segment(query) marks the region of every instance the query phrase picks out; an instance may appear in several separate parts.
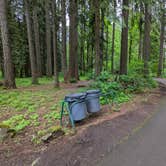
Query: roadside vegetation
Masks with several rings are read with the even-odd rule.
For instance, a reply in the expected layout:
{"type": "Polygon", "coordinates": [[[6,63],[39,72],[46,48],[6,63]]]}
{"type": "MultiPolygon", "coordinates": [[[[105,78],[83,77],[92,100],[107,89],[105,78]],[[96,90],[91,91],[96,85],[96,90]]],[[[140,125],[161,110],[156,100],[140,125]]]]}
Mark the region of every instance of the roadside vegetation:
{"type": "MultiPolygon", "coordinates": [[[[51,132],[62,130],[67,134],[71,129],[63,129],[59,126],[60,122],[60,117],[61,103],[65,95],[69,93],[73,93],[86,91],[88,89],[100,89],[103,95],[101,98],[101,105],[109,104],[119,106],[119,104],[132,100],[135,94],[147,91],[152,88],[155,88],[157,85],[151,77],[145,79],[142,75],[132,74],[127,76],[125,75],[119,76],[111,74],[107,72],[102,72],[101,75],[85,87],[65,88],[54,88],[54,89],[50,86],[53,80],[54,79],[44,77],[39,79],[40,85],[31,86],[30,82],[30,78],[16,79],[16,83],[19,88],[15,90],[7,91],[9,90],[0,90],[0,121],[1,119],[0,127],[4,126],[9,129],[13,131],[13,136],[17,134],[16,138],[19,137],[19,133],[23,133],[28,131],[32,142],[35,144],[41,143],[42,137],[46,135],[51,132]]],[[[87,81],[84,79],[93,79],[93,72],[86,77],[82,77],[82,81],[87,81]]]]}
{"type": "Polygon", "coordinates": [[[109,107],[108,115],[114,111],[118,111],[122,103],[132,101],[136,94],[141,93],[145,93],[158,86],[153,77],[166,77],[166,63],[164,43],[165,41],[165,0],[112,0],[84,0],[80,1],[74,0],[10,0],[0,0],[0,86],[0,139],[6,149],[6,144],[13,146],[13,142],[20,144],[41,145],[42,141],[47,139],[52,133],[61,132],[61,134],[68,134],[72,131],[70,126],[63,128],[60,125],[60,117],[61,105],[65,95],[72,93],[83,92],[89,89],[100,89],[102,95],[100,99],[101,104],[109,107]],[[112,108],[117,107],[117,109],[112,108]]]}

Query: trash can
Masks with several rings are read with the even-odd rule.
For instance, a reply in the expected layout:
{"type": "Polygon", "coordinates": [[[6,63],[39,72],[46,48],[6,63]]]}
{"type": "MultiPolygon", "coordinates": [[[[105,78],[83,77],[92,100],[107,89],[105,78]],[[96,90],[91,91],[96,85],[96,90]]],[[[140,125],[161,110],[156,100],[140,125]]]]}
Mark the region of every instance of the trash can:
{"type": "Polygon", "coordinates": [[[65,101],[68,102],[70,113],[71,111],[71,115],[74,121],[79,121],[84,119],[85,117],[86,119],[87,113],[87,109],[85,100],[86,96],[86,93],[80,93],[76,94],[72,94],[65,96],[65,101]]]}
{"type": "Polygon", "coordinates": [[[95,113],[100,111],[100,99],[99,101],[100,97],[100,93],[101,95],[100,90],[90,90],[85,93],[87,93],[86,100],[87,109],[88,113],[95,113]]]}

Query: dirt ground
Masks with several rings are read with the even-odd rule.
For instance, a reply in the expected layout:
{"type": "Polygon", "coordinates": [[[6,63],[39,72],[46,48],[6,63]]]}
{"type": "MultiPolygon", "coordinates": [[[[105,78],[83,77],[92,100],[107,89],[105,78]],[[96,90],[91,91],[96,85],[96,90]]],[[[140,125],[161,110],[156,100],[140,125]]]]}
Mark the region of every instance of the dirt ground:
{"type": "MultiPolygon", "coordinates": [[[[120,112],[115,112],[113,113],[110,107],[106,106],[103,107],[101,112],[97,115],[89,117],[88,119],[76,125],[77,134],[72,135],[62,136],[57,139],[45,144],[44,143],[39,146],[35,146],[29,142],[24,144],[17,142],[13,142],[12,146],[7,144],[3,144],[0,148],[0,165],[5,166],[16,166],[31,165],[31,164],[35,165],[52,166],[50,165],[59,166],[88,166],[95,165],[94,163],[98,161],[106,153],[112,150],[118,144],[125,139],[134,131],[140,126],[150,117],[151,117],[156,110],[156,107],[163,95],[166,95],[166,93],[162,90],[157,89],[157,90],[152,91],[144,94],[136,95],[132,101],[121,106],[120,112]]],[[[22,135],[26,140],[26,132],[22,135]]]]}

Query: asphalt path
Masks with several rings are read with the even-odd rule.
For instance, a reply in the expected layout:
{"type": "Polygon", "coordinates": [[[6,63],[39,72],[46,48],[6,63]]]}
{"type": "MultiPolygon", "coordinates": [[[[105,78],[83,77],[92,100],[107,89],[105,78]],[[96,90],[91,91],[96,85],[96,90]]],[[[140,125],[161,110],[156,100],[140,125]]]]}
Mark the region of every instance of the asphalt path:
{"type": "Polygon", "coordinates": [[[157,109],[158,109],[156,114],[153,117],[144,127],[134,134],[126,141],[125,141],[117,146],[113,151],[105,155],[102,160],[95,165],[98,166],[166,166],[166,97],[164,98],[163,98],[157,109]]]}

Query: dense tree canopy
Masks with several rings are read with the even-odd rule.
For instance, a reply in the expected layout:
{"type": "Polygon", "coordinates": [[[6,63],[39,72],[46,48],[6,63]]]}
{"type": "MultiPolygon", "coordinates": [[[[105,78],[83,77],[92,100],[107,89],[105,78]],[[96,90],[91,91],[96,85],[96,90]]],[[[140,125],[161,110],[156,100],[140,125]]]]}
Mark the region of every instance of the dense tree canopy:
{"type": "Polygon", "coordinates": [[[110,1],[106,0],[53,0],[38,0],[34,1],[30,0],[2,0],[0,7],[0,21],[1,25],[0,42],[0,69],[5,79],[5,86],[11,89],[15,87],[14,77],[32,77],[32,84],[38,84],[38,77],[46,75],[50,77],[54,75],[55,86],[59,86],[59,75],[63,75],[65,82],[76,82],[80,75],[90,75],[99,76],[102,71],[106,71],[113,74],[129,74],[135,72],[141,71],[144,76],[162,76],[165,68],[165,32],[166,4],[164,0],[114,0],[110,1]]]}

